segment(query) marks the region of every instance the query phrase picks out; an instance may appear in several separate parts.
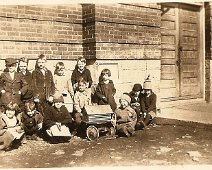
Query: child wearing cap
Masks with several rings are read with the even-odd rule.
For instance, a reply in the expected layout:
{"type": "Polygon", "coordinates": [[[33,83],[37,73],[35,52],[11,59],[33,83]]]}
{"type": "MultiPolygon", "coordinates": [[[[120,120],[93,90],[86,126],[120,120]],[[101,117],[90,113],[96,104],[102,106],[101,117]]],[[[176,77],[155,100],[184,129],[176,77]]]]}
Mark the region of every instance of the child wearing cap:
{"type": "Polygon", "coordinates": [[[21,74],[16,71],[16,59],[12,58],[7,58],[5,61],[7,69],[7,71],[3,72],[0,77],[0,87],[1,97],[1,101],[3,105],[8,105],[11,101],[19,105],[21,104],[21,95],[23,95],[27,92],[28,88],[28,84],[22,74],[21,74]]]}
{"type": "Polygon", "coordinates": [[[42,127],[43,117],[36,109],[35,104],[33,101],[27,101],[24,106],[24,110],[21,117],[22,126],[25,132],[26,138],[26,139],[33,140],[37,140],[37,136],[39,135],[39,131],[40,131],[42,127]]]}
{"type": "Polygon", "coordinates": [[[117,105],[115,101],[114,96],[116,92],[116,90],[113,81],[110,79],[111,75],[111,71],[108,69],[103,69],[101,73],[99,78],[99,82],[96,88],[95,95],[97,99],[97,104],[102,105],[110,105],[112,110],[113,110],[114,112],[117,107],[117,105]]]}
{"type": "Polygon", "coordinates": [[[73,99],[74,93],[71,81],[71,79],[67,73],[65,69],[65,66],[63,62],[58,62],[55,67],[54,75],[54,79],[55,87],[56,92],[58,92],[64,97],[64,101],[65,105],[67,108],[69,112],[73,112],[73,99]]]}
{"type": "Polygon", "coordinates": [[[51,143],[52,142],[66,141],[71,138],[69,137],[71,136],[70,129],[72,122],[72,118],[66,107],[63,105],[64,101],[63,97],[61,94],[57,93],[54,95],[53,102],[53,106],[50,106],[44,107],[44,113],[43,128],[48,136],[51,143]]]}
{"type": "Polygon", "coordinates": [[[129,137],[133,135],[135,130],[135,126],[137,121],[137,115],[134,109],[131,108],[130,105],[131,98],[126,94],[123,94],[120,98],[119,103],[120,101],[120,106],[119,108],[115,110],[115,112],[117,116],[117,122],[116,129],[118,134],[121,135],[126,135],[124,136],[129,137]]]}
{"type": "Polygon", "coordinates": [[[83,57],[79,57],[77,61],[77,63],[74,70],[73,71],[71,78],[72,85],[75,92],[77,91],[78,84],[79,80],[83,79],[83,80],[87,82],[86,86],[88,87],[86,88],[90,88],[92,84],[92,79],[90,71],[86,68],[86,59],[83,57]]]}
{"type": "Polygon", "coordinates": [[[8,150],[9,149],[13,147],[13,144],[20,144],[20,142],[24,134],[24,132],[20,125],[21,123],[20,119],[18,118],[17,114],[20,110],[17,104],[15,103],[10,102],[7,106],[3,107],[5,108],[4,114],[1,115],[0,122],[0,128],[1,132],[3,132],[0,137],[0,141],[4,144],[0,145],[0,149],[8,150]]]}
{"type": "Polygon", "coordinates": [[[46,65],[47,60],[45,56],[46,55],[41,54],[38,58],[36,62],[35,69],[32,73],[32,81],[33,95],[35,99],[35,100],[33,101],[42,103],[48,101],[52,102],[53,100],[53,96],[55,92],[55,85],[53,80],[53,76],[50,70],[47,69],[45,65],[46,65]]]}
{"type": "Polygon", "coordinates": [[[144,128],[149,124],[150,124],[152,120],[156,117],[156,101],[157,97],[155,93],[152,90],[152,88],[151,81],[147,78],[144,83],[143,86],[144,91],[144,95],[142,95],[141,102],[141,109],[142,115],[141,113],[141,118],[138,122],[139,125],[144,128]]]}

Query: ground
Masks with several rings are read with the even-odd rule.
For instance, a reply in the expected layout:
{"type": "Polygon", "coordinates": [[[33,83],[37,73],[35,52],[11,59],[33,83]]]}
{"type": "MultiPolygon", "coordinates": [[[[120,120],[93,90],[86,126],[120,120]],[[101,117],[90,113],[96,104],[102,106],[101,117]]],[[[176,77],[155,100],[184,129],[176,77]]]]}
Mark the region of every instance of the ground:
{"type": "Polygon", "coordinates": [[[109,166],[132,166],[168,165],[197,165],[212,164],[212,125],[166,119],[157,119],[156,124],[150,125],[146,130],[138,130],[134,136],[127,138],[122,137],[120,138],[112,138],[104,136],[99,138],[97,141],[89,141],[85,139],[73,138],[69,143],[57,144],[50,144],[42,140],[36,141],[29,141],[25,144],[23,144],[18,148],[7,152],[3,151],[0,152],[0,168],[36,168],[65,167],[109,166]]]}

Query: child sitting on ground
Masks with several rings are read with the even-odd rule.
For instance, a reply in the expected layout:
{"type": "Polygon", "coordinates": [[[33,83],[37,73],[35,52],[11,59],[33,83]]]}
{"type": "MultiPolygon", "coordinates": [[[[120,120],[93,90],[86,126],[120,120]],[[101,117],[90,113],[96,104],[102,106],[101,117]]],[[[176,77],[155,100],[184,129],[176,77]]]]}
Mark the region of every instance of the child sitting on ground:
{"type": "Polygon", "coordinates": [[[42,126],[43,118],[42,114],[37,111],[35,105],[36,104],[32,101],[29,101],[25,103],[24,110],[22,114],[22,115],[21,119],[23,128],[25,132],[26,138],[26,139],[33,140],[37,140],[37,136],[39,136],[39,131],[41,130],[42,126]]]}
{"type": "Polygon", "coordinates": [[[144,94],[142,95],[141,102],[141,111],[142,113],[138,121],[138,125],[142,126],[140,127],[143,128],[144,128],[151,123],[151,122],[156,116],[156,100],[157,96],[156,95],[152,90],[152,87],[151,82],[148,77],[143,84],[144,94]]]}
{"type": "Polygon", "coordinates": [[[4,114],[1,115],[0,124],[1,133],[0,140],[3,144],[0,147],[0,149],[5,150],[12,149],[15,144],[20,145],[20,143],[24,134],[24,132],[20,125],[21,122],[20,121],[16,116],[18,110],[19,111],[20,110],[17,104],[11,102],[5,108],[5,110],[4,114]]]}
{"type": "Polygon", "coordinates": [[[67,142],[70,138],[71,137],[70,128],[72,124],[72,118],[66,107],[63,105],[64,101],[63,96],[59,94],[55,94],[53,98],[53,106],[48,106],[44,107],[44,113],[43,128],[46,132],[50,143],[67,142]]]}
{"type": "Polygon", "coordinates": [[[62,96],[63,94],[64,102],[64,103],[69,112],[73,112],[73,97],[74,93],[71,81],[71,79],[67,73],[65,69],[64,63],[62,62],[58,62],[55,67],[54,75],[54,79],[55,87],[57,93],[59,92],[62,96]]]}
{"type": "Polygon", "coordinates": [[[116,90],[115,88],[112,80],[110,80],[111,75],[111,71],[108,69],[103,69],[99,78],[99,82],[96,88],[95,97],[96,95],[97,100],[97,104],[102,105],[110,105],[112,110],[113,110],[114,112],[117,107],[117,105],[115,101],[114,96],[116,92],[116,90]]]}
{"type": "Polygon", "coordinates": [[[75,93],[74,98],[74,107],[75,113],[74,118],[76,125],[76,129],[79,136],[83,135],[83,133],[85,129],[83,129],[85,122],[89,121],[88,120],[88,116],[85,109],[85,106],[90,105],[91,105],[91,96],[89,92],[87,90],[87,86],[85,85],[88,83],[84,80],[80,80],[78,83],[78,91],[75,93]]]}
{"type": "Polygon", "coordinates": [[[115,112],[117,116],[117,123],[116,128],[118,135],[126,135],[124,136],[129,137],[133,135],[135,130],[135,126],[137,121],[137,116],[135,110],[130,107],[130,98],[127,94],[123,94],[120,99],[119,102],[120,102],[120,106],[115,112]]]}
{"type": "Polygon", "coordinates": [[[87,88],[90,88],[92,84],[92,79],[90,71],[86,68],[86,59],[83,57],[79,57],[77,61],[77,64],[74,70],[73,71],[71,78],[72,85],[74,90],[74,92],[76,92],[78,88],[78,84],[79,80],[83,79],[83,80],[88,83],[86,84],[87,88]]]}

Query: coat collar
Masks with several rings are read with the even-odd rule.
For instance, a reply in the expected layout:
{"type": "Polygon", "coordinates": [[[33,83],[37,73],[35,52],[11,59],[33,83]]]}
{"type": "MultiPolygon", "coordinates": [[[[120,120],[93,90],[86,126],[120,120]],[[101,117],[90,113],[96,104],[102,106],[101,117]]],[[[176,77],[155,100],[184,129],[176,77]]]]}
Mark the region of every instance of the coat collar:
{"type": "Polygon", "coordinates": [[[5,72],[5,77],[6,75],[7,79],[11,80],[10,81],[15,81],[18,74],[17,72],[14,72],[14,79],[12,80],[11,76],[10,76],[9,72],[5,72]]]}

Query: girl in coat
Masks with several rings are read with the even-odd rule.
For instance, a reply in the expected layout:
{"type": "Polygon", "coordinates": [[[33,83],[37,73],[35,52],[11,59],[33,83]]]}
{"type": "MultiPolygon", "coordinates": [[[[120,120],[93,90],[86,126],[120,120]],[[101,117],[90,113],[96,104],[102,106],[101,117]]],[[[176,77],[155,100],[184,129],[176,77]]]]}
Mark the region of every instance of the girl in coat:
{"type": "Polygon", "coordinates": [[[63,62],[58,62],[55,67],[54,76],[55,89],[57,93],[59,93],[63,96],[64,100],[64,103],[67,108],[69,112],[73,112],[73,99],[74,93],[71,81],[71,79],[65,70],[65,67],[63,62]]]}
{"type": "Polygon", "coordinates": [[[110,79],[111,75],[111,71],[108,69],[103,69],[99,78],[99,82],[96,88],[95,94],[97,102],[100,105],[110,105],[112,110],[114,111],[117,107],[117,105],[115,101],[114,96],[116,92],[116,90],[114,86],[113,81],[110,79]]]}
{"type": "Polygon", "coordinates": [[[20,110],[17,104],[10,102],[5,108],[5,112],[1,115],[0,122],[0,129],[2,133],[0,138],[3,142],[3,145],[0,145],[0,149],[2,149],[6,150],[12,148],[12,147],[14,143],[19,144],[20,144],[21,139],[23,138],[24,132],[20,125],[21,125],[21,123],[20,119],[16,116],[18,111],[20,110]]]}
{"type": "Polygon", "coordinates": [[[115,112],[117,116],[117,126],[116,124],[117,133],[120,135],[126,135],[124,136],[129,137],[133,135],[135,130],[135,126],[137,121],[137,115],[135,111],[135,110],[130,107],[130,102],[131,98],[126,94],[123,94],[120,99],[119,102],[120,102],[120,106],[115,112]]]}

